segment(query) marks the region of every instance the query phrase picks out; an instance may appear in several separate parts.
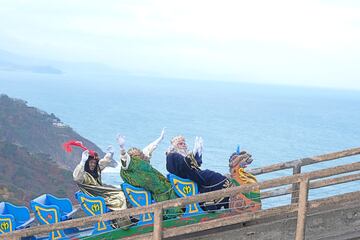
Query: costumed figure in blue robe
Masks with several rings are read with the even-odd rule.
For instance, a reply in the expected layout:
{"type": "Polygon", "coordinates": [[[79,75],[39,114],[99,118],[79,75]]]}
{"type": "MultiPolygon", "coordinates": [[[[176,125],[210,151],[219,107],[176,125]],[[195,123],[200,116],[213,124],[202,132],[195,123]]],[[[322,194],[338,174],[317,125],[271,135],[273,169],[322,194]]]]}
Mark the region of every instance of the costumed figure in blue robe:
{"type": "MultiPolygon", "coordinates": [[[[206,169],[201,171],[200,167],[202,163],[202,158],[203,142],[202,138],[196,137],[193,151],[188,151],[184,136],[176,136],[171,141],[171,145],[166,153],[166,165],[167,171],[180,177],[192,180],[198,184],[199,190],[200,193],[204,193],[231,187],[233,184],[231,180],[222,174],[206,169]]],[[[222,207],[229,208],[229,197],[223,197],[210,202],[205,202],[203,206],[207,210],[216,210],[222,207]]]]}

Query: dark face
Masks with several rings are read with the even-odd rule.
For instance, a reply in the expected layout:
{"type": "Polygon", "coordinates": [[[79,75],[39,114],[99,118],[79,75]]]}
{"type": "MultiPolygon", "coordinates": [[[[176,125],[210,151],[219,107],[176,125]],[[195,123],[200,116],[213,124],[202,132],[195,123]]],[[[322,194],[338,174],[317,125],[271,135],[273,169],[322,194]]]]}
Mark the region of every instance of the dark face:
{"type": "Polygon", "coordinates": [[[89,169],[92,171],[94,171],[97,165],[97,160],[93,159],[89,160],[89,169]]]}

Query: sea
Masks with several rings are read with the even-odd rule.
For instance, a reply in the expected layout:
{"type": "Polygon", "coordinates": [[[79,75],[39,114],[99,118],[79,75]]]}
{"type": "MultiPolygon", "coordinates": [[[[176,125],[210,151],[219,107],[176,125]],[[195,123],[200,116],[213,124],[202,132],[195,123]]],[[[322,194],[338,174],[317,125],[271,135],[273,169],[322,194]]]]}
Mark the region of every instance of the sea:
{"type": "MultiPolygon", "coordinates": [[[[360,146],[360,91],[291,86],[272,85],[222,81],[190,80],[141,76],[132,76],[125,74],[101,74],[97,73],[67,74],[41,74],[21,72],[4,72],[0,73],[0,94],[6,94],[11,97],[25,100],[29,105],[54,114],[80,134],[92,141],[105,150],[108,145],[113,145],[116,150],[116,159],[118,159],[118,146],[115,139],[118,133],[126,137],[126,148],[133,147],[143,148],[158,137],[162,129],[166,128],[165,138],[153,154],[151,164],[162,173],[167,174],[165,163],[165,151],[169,147],[171,138],[177,135],[184,135],[191,150],[195,137],[200,135],[204,141],[203,164],[202,168],[217,171],[223,174],[228,173],[228,158],[239,144],[241,150],[245,150],[252,154],[254,161],[248,168],[252,168],[329,153],[360,146]]],[[[360,190],[360,181],[346,184],[342,188],[332,187],[311,191],[309,195],[312,199],[349,191],[360,190]]],[[[356,156],[303,167],[303,172],[359,161],[360,156],[356,156]]],[[[118,186],[122,183],[118,168],[112,168],[103,173],[103,179],[105,183],[118,186]]],[[[259,181],[293,174],[291,169],[258,176],[259,181]]],[[[282,197],[280,201],[288,202],[288,197],[282,197]]]]}

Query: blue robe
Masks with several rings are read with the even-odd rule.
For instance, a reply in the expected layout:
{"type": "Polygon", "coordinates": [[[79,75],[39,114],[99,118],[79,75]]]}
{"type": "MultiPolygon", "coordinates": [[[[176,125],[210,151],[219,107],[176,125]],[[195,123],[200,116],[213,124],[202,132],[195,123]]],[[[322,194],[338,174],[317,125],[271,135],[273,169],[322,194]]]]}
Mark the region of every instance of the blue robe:
{"type": "MultiPolygon", "coordinates": [[[[221,174],[210,170],[201,170],[200,167],[202,160],[201,156],[190,154],[185,157],[180,154],[176,152],[171,152],[166,155],[167,164],[166,162],[167,171],[178,176],[182,178],[189,179],[197,183],[199,188],[199,192],[202,193],[223,189],[231,186],[231,181],[227,178],[221,174]]],[[[211,205],[205,206],[206,210],[211,210],[220,209],[222,206],[228,209],[229,205],[229,197],[215,200],[215,205],[211,205]]]]}

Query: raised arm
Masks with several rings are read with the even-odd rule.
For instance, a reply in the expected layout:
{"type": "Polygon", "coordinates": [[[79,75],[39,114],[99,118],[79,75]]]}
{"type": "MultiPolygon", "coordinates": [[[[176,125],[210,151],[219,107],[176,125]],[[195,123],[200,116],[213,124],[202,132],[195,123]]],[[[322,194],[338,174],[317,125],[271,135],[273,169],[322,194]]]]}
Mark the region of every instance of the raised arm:
{"type": "Polygon", "coordinates": [[[159,137],[143,149],[142,151],[146,157],[151,158],[151,156],[153,152],[158,146],[160,144],[164,137],[165,132],[165,128],[163,128],[159,137]]]}
{"type": "Polygon", "coordinates": [[[99,165],[101,172],[104,168],[109,167],[117,167],[118,163],[113,159],[114,151],[112,145],[109,145],[106,151],[106,153],[104,157],[103,158],[99,160],[99,165]]]}
{"type": "Polygon", "coordinates": [[[196,136],[194,144],[193,153],[194,157],[197,162],[200,167],[202,163],[203,144],[203,140],[202,137],[200,137],[196,136]]]}
{"type": "Polygon", "coordinates": [[[121,167],[126,170],[128,167],[130,163],[131,159],[128,153],[126,152],[125,147],[125,137],[119,134],[118,133],[117,139],[118,145],[119,143],[120,151],[120,157],[121,167]]]}
{"type": "Polygon", "coordinates": [[[77,165],[73,172],[73,177],[74,181],[81,183],[84,181],[84,174],[85,170],[84,169],[85,163],[87,160],[89,156],[89,150],[84,150],[86,151],[83,151],[80,163],[77,165]]]}

